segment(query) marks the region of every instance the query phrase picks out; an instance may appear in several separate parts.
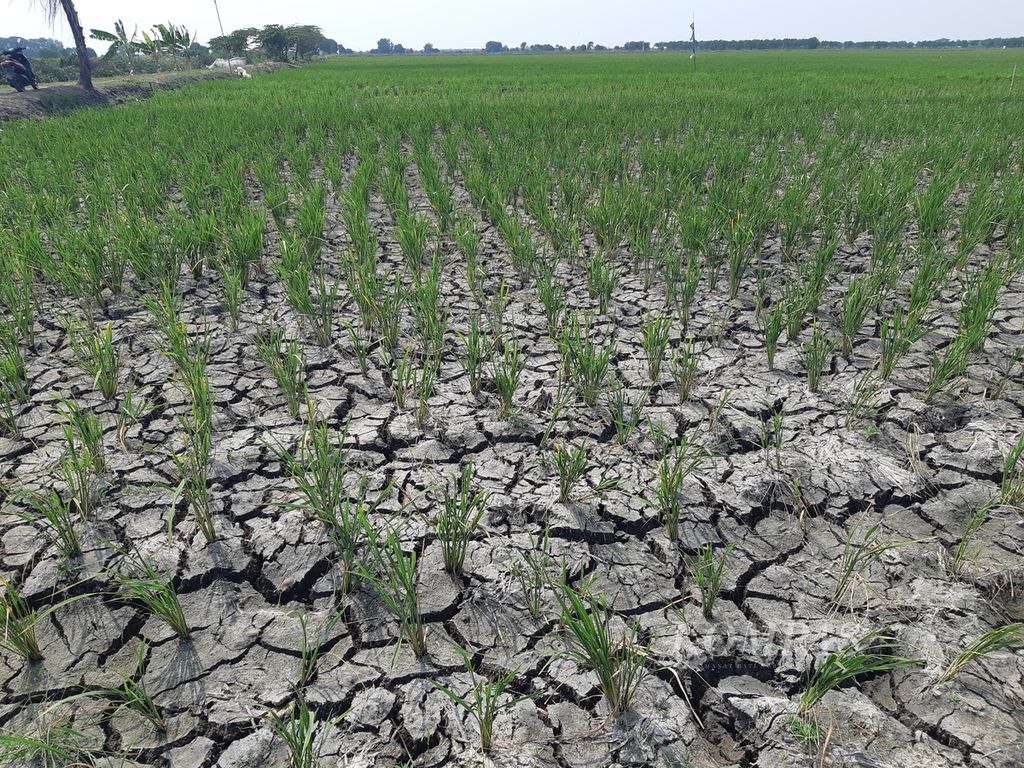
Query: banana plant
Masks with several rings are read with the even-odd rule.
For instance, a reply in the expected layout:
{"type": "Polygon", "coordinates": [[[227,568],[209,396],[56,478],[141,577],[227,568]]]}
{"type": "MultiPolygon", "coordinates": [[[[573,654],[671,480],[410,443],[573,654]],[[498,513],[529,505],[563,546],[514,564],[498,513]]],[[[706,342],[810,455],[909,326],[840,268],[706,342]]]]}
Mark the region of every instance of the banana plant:
{"type": "Polygon", "coordinates": [[[129,38],[126,32],[123,21],[119,19],[115,23],[113,32],[96,29],[90,29],[90,37],[111,44],[105,57],[112,57],[120,53],[124,55],[128,66],[129,75],[134,75],[134,57],[138,48],[137,27],[129,38]]]}

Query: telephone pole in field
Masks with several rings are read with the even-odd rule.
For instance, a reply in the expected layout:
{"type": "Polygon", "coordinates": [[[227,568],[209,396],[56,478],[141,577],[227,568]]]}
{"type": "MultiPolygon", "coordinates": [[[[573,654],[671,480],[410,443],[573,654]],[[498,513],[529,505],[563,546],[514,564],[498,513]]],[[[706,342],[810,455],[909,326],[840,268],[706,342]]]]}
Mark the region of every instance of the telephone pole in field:
{"type": "Polygon", "coordinates": [[[217,1],[218,0],[213,0],[220,30],[222,38],[224,35],[224,30],[219,11],[219,7],[217,1]]]}

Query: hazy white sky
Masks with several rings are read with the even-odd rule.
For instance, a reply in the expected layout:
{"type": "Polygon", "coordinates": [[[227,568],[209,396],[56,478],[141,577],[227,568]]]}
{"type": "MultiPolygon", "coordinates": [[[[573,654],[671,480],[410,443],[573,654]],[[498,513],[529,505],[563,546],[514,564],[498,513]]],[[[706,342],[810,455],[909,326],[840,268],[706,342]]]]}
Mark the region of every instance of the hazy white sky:
{"type": "MultiPolygon", "coordinates": [[[[290,0],[218,0],[225,31],[271,23],[309,23],[321,26],[326,35],[353,49],[369,49],[382,36],[416,49],[429,42],[440,48],[480,47],[493,38],[511,46],[523,41],[574,44],[590,41],[612,45],[635,39],[655,41],[688,38],[691,13],[696,19],[698,38],[729,38],[816,37],[836,40],[974,38],[1024,35],[1024,0],[823,0],[559,0],[290,0]]],[[[219,33],[213,0],[75,0],[83,27],[111,29],[115,19],[122,18],[128,27],[147,28],[162,20],[185,25],[203,42],[219,33]]],[[[51,30],[34,0],[0,0],[0,36],[55,37],[71,42],[65,23],[59,20],[51,30]]]]}

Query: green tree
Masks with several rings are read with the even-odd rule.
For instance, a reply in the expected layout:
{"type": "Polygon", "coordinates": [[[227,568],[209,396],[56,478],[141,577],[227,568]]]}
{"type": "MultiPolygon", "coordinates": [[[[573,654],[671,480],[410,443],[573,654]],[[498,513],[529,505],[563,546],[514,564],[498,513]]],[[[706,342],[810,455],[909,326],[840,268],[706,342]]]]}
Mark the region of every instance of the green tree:
{"type": "Polygon", "coordinates": [[[227,35],[211,38],[208,45],[214,52],[231,57],[244,57],[250,49],[252,42],[258,35],[258,30],[254,28],[243,28],[232,32],[227,35]]]}
{"type": "Polygon", "coordinates": [[[382,38],[377,41],[377,46],[374,52],[381,54],[389,54],[393,52],[394,46],[391,40],[387,38],[382,38]]]}
{"type": "Polygon", "coordinates": [[[257,41],[265,54],[270,58],[281,61],[288,61],[288,50],[290,46],[290,42],[287,30],[281,25],[275,24],[266,26],[256,34],[257,41]]]}
{"type": "Polygon", "coordinates": [[[490,53],[499,53],[503,51],[504,47],[500,41],[488,41],[485,45],[485,52],[490,53]]]}

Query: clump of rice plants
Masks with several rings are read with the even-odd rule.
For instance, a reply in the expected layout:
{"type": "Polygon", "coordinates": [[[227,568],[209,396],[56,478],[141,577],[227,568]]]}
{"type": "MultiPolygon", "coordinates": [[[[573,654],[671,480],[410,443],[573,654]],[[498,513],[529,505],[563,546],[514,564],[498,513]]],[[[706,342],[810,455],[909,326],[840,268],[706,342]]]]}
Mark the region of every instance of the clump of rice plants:
{"type": "Polygon", "coordinates": [[[921,540],[909,540],[889,542],[880,541],[881,524],[875,524],[867,529],[857,542],[857,530],[852,531],[845,541],[836,584],[831,597],[832,604],[839,605],[857,580],[862,580],[869,567],[888,552],[918,543],[921,540]]]}
{"type": "Polygon", "coordinates": [[[3,591],[0,595],[0,608],[3,614],[3,631],[0,635],[0,647],[23,658],[26,662],[33,663],[41,661],[43,657],[36,634],[36,626],[41,617],[29,605],[14,582],[9,579],[0,579],[3,591]]]}
{"type": "Polygon", "coordinates": [[[456,575],[462,573],[469,544],[475,534],[485,510],[488,496],[486,492],[481,491],[474,493],[472,489],[474,478],[474,465],[470,460],[464,467],[461,474],[454,482],[454,489],[444,488],[443,506],[438,515],[435,525],[436,534],[442,550],[442,558],[445,570],[456,575]]]}
{"type": "Polygon", "coordinates": [[[609,375],[614,345],[601,346],[592,336],[591,327],[580,324],[573,315],[564,328],[561,343],[564,364],[582,399],[587,406],[592,407],[597,405],[599,395],[604,391],[609,375]]]}
{"type": "Polygon", "coordinates": [[[191,631],[185,617],[172,581],[159,573],[141,553],[122,550],[120,566],[113,568],[107,568],[106,572],[118,589],[118,597],[121,601],[140,606],[149,613],[161,619],[182,639],[190,638],[191,631]]]}
{"type": "Polygon", "coordinates": [[[963,531],[956,545],[945,560],[947,572],[952,576],[957,577],[961,575],[968,563],[976,558],[980,553],[980,547],[974,547],[973,543],[996,503],[995,499],[991,500],[967,517],[963,531]]]}
{"type": "Polygon", "coordinates": [[[108,401],[116,396],[119,384],[120,368],[119,354],[113,342],[113,327],[110,322],[103,329],[92,329],[73,323],[67,329],[69,343],[82,368],[93,378],[94,384],[108,401]]]}
{"type": "Polygon", "coordinates": [[[803,346],[803,359],[809,390],[815,393],[818,389],[820,378],[824,371],[834,347],[833,341],[827,337],[816,321],[813,325],[812,336],[803,346]]]}
{"type": "Polygon", "coordinates": [[[525,368],[525,362],[522,358],[518,341],[505,342],[502,358],[493,364],[493,377],[499,400],[499,415],[503,418],[509,418],[515,411],[515,397],[520,384],[522,373],[525,368]]]}
{"type": "Polygon", "coordinates": [[[1024,646],[1024,623],[1018,622],[1001,626],[983,633],[967,644],[963,651],[956,656],[945,670],[935,681],[936,685],[947,682],[955,677],[971,664],[994,653],[1024,646]]]}
{"type": "Polygon", "coordinates": [[[665,353],[667,347],[672,326],[671,318],[664,316],[658,316],[652,317],[648,316],[645,320],[643,329],[642,346],[647,356],[647,363],[648,375],[652,384],[656,384],[659,380],[665,353]]]}
{"type": "Polygon", "coordinates": [[[588,452],[585,445],[567,447],[559,443],[555,446],[553,459],[559,481],[559,492],[558,501],[562,503],[568,502],[573,489],[584,476],[587,468],[588,452]]]}
{"type": "Polygon", "coordinates": [[[63,499],[55,489],[48,492],[24,492],[13,494],[13,500],[24,505],[25,509],[14,511],[16,516],[38,528],[50,544],[56,547],[65,558],[72,559],[82,554],[80,537],[75,527],[76,519],[71,503],[63,499]]]}
{"type": "Polygon", "coordinates": [[[1024,434],[1023,432],[1007,454],[1004,462],[1000,492],[1001,504],[1012,505],[1024,502],[1024,434]]]}
{"type": "Polygon", "coordinates": [[[710,458],[710,454],[705,447],[693,440],[684,437],[678,444],[668,449],[659,463],[656,484],[654,488],[654,501],[671,542],[679,539],[679,522],[682,509],[681,491],[683,483],[688,476],[705,468],[710,458]]]}
{"type": "Polygon", "coordinates": [[[555,594],[561,608],[561,616],[568,642],[564,655],[593,670],[614,718],[629,710],[636,695],[648,674],[648,658],[646,650],[637,642],[638,631],[635,626],[616,633],[612,626],[614,615],[604,600],[598,597],[583,597],[563,579],[555,594]]]}
{"type": "Polygon", "coordinates": [[[715,557],[715,548],[710,544],[706,544],[699,549],[691,564],[691,571],[699,591],[702,613],[706,619],[710,619],[716,602],[720,593],[726,562],[735,545],[731,543],[724,548],[718,558],[715,557]]]}
{"type": "Polygon", "coordinates": [[[685,403],[692,393],[697,381],[700,363],[706,351],[706,347],[697,347],[694,339],[691,335],[673,354],[670,364],[670,368],[680,403],[685,403]]]}
{"type": "Polygon", "coordinates": [[[494,723],[499,713],[513,707],[531,696],[506,697],[505,693],[518,675],[518,670],[513,669],[492,679],[478,674],[474,668],[472,657],[462,649],[456,648],[472,681],[470,689],[464,694],[458,694],[450,687],[435,680],[430,680],[431,684],[443,693],[477,722],[482,753],[488,753],[492,750],[494,723]]]}
{"type": "Polygon", "coordinates": [[[286,400],[291,418],[298,418],[303,404],[307,401],[307,388],[305,378],[305,358],[297,341],[285,342],[283,328],[273,327],[257,335],[255,340],[257,357],[268,367],[286,400]]]}
{"type": "Polygon", "coordinates": [[[407,553],[403,551],[400,538],[394,530],[389,527],[383,535],[374,528],[369,521],[365,521],[367,558],[360,566],[360,577],[370,584],[380,599],[395,616],[399,623],[400,637],[394,656],[396,660],[403,641],[407,642],[417,659],[423,657],[427,652],[425,621],[419,608],[417,557],[415,552],[407,553]]]}

